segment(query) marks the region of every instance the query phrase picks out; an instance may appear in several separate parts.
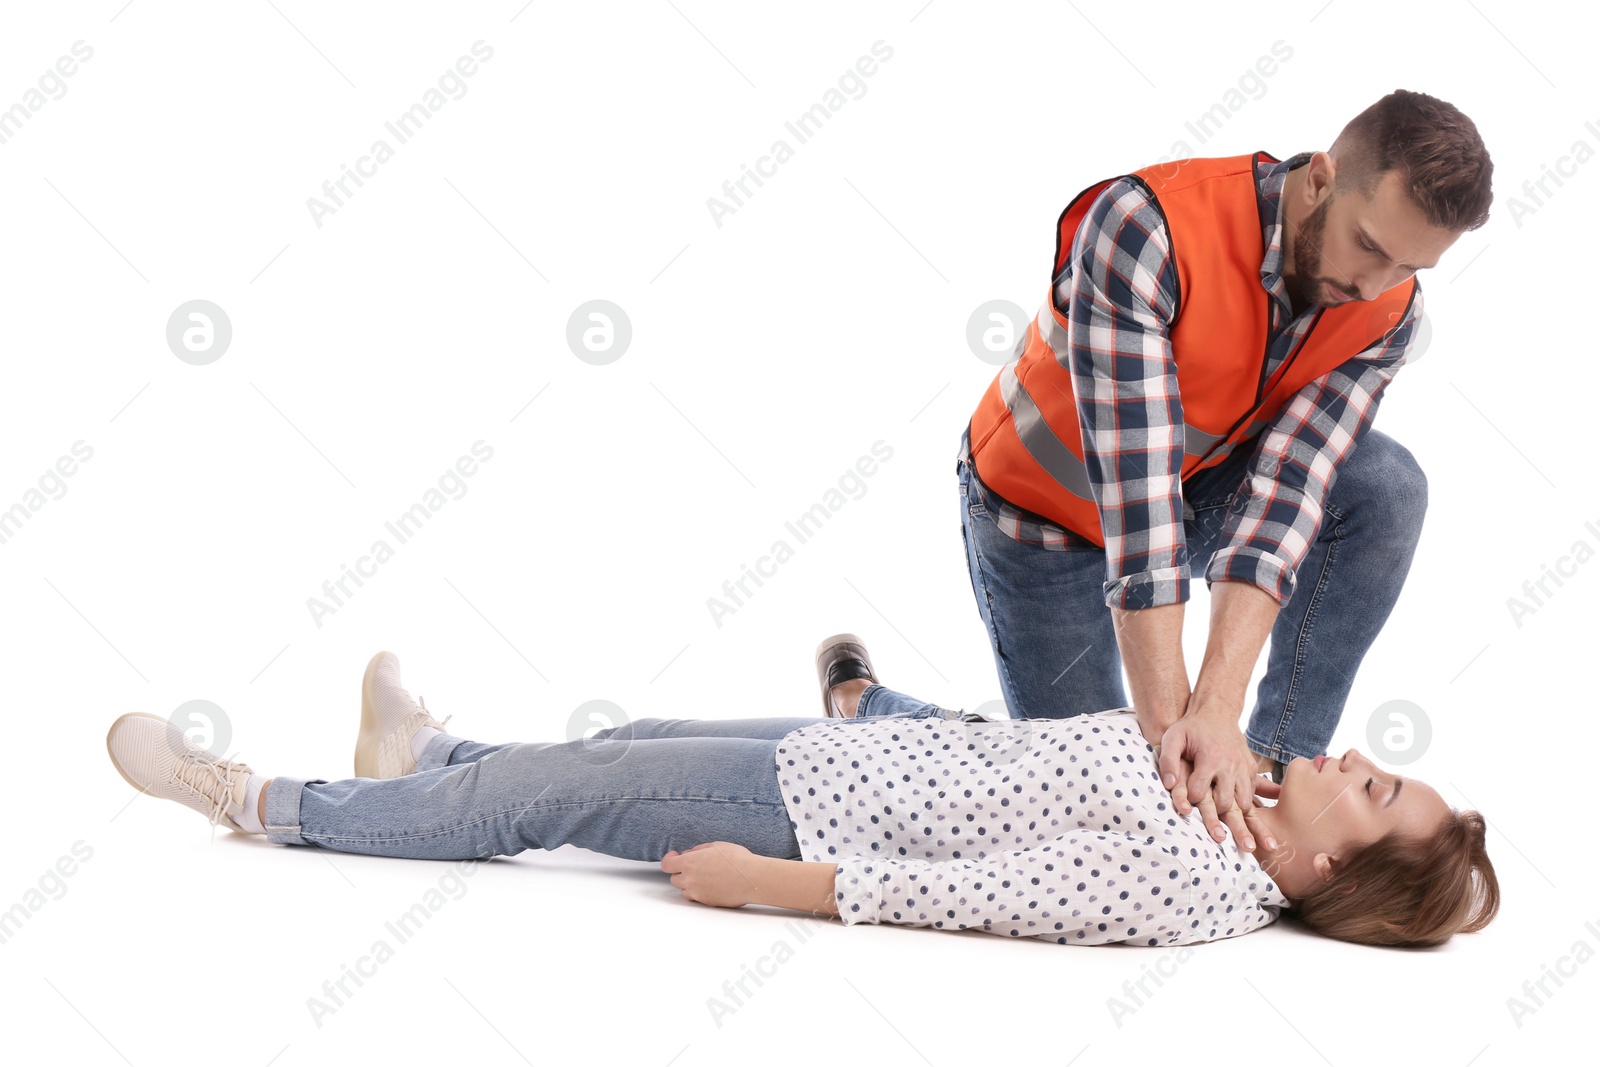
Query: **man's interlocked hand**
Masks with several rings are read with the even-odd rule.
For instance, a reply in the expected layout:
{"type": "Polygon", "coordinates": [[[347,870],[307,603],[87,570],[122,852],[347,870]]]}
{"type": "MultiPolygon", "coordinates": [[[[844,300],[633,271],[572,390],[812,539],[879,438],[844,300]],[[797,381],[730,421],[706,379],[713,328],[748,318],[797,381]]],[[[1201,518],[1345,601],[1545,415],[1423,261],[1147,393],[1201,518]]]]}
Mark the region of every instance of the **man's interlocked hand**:
{"type": "MultiPolygon", "coordinates": [[[[1167,727],[1158,744],[1153,742],[1163,785],[1170,791],[1176,812],[1185,817],[1193,807],[1198,807],[1209,833],[1220,842],[1225,838],[1225,830],[1231,830],[1238,845],[1247,850],[1255,849],[1255,840],[1246,823],[1257,814],[1256,796],[1261,782],[1256,770],[1257,760],[1236,723],[1219,715],[1190,712],[1167,727]]],[[[1264,835],[1265,847],[1276,848],[1276,841],[1264,835]]]]}

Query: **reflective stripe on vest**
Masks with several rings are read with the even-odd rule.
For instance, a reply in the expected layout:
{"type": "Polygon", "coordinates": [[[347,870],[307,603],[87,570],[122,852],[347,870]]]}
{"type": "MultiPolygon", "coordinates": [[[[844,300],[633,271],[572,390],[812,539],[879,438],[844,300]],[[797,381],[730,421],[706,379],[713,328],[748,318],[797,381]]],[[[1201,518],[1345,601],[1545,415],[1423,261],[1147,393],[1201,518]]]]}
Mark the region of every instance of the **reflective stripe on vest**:
{"type": "MultiPolygon", "coordinates": [[[[1057,484],[1082,500],[1093,501],[1092,490],[1086,465],[1050,428],[1038,406],[1016,376],[1014,363],[1009,363],[1000,371],[999,380],[1001,393],[1023,447],[1057,484]]],[[[1184,423],[1184,449],[1186,454],[1205,455],[1218,443],[1226,439],[1224,435],[1210,434],[1184,423]]]]}
{"type": "Polygon", "coordinates": [[[1042,412],[1016,376],[1014,362],[1005,365],[999,375],[1001,393],[1023,446],[1038,464],[1062,487],[1084,501],[1094,501],[1085,462],[1065,445],[1044,420],[1042,412]]]}
{"type": "MultiPolygon", "coordinates": [[[[1048,347],[1059,365],[1070,372],[1072,368],[1069,361],[1067,336],[1063,326],[1057,323],[1052,300],[1046,299],[1035,319],[1043,345],[1048,347]]],[[[1185,453],[1204,457],[1217,443],[1226,439],[1227,435],[1208,433],[1185,420],[1185,453]]],[[[1046,465],[1058,482],[1071,488],[1070,484],[1054,473],[1056,469],[1046,465]]],[[[1250,435],[1268,420],[1262,420],[1253,426],[1250,435]]],[[[1019,345],[1019,351],[1024,351],[1027,339],[1025,335],[1019,345]]],[[[1072,459],[1082,471],[1083,465],[1074,454],[1072,459]]],[[[1015,417],[1016,411],[1007,394],[1007,402],[1015,417]]],[[[1036,407],[1033,414],[1043,423],[1036,407]]],[[[1060,444],[1052,431],[1050,438],[1060,444]]],[[[1006,389],[1002,382],[1002,393],[1006,389]]],[[[1011,379],[1015,382],[1014,372],[1011,379]]]]}

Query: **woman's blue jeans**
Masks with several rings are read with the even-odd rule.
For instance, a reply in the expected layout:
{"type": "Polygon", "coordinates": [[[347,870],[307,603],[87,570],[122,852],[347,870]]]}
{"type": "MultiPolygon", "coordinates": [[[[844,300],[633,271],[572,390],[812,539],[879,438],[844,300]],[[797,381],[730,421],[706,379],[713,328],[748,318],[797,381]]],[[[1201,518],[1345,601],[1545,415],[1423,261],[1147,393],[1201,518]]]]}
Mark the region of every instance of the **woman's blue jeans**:
{"type": "MultiPolygon", "coordinates": [[[[1392,611],[1408,572],[1426,511],[1427,480],[1410,452],[1394,439],[1369,427],[1360,443],[1341,464],[1325,502],[1321,528],[1297,570],[1296,589],[1273,623],[1268,661],[1244,735],[1251,750],[1279,761],[1326,754],[1361,662],[1392,611]]],[[[1019,542],[1000,531],[969,486],[972,470],[958,457],[957,470],[962,530],[972,588],[993,648],[1003,699],[1013,718],[1060,718],[1128,705],[1119,650],[1102,590],[1107,578],[1106,554],[1100,548],[1060,551],[1019,542]]],[[[1246,475],[1251,448],[1239,448],[1217,466],[1200,471],[1184,483],[1186,544],[1191,572],[1197,582],[1218,546],[1229,508],[1246,475]]]]}
{"type": "Polygon", "coordinates": [[[279,776],[265,789],[265,823],[270,841],[362,854],[431,859],[471,859],[572,845],[623,858],[658,862],[667,853],[711,841],[733,841],[762,856],[796,859],[802,854],[778,785],[775,748],[790,731],[819,722],[888,717],[970,718],[874,684],[863,692],[857,719],[830,720],[817,716],[714,720],[645,718],[564,743],[481,744],[445,734],[431,739],[413,773],[393,779],[306,780],[279,776]]]}

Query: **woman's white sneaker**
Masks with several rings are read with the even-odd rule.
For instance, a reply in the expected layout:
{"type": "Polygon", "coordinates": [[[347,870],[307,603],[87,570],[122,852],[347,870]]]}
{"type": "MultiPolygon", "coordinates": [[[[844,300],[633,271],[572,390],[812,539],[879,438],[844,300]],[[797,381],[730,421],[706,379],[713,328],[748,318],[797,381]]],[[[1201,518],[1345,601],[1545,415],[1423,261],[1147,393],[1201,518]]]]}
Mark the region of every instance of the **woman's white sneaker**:
{"type": "Polygon", "coordinates": [[[240,833],[252,832],[239,825],[252,768],[242,762],[218,758],[209,752],[189,744],[182,732],[167,719],[144,713],[128,713],[115,721],[106,737],[107,750],[116,769],[135,789],[154,796],[175,801],[206,816],[209,822],[240,833]]]}
{"type": "Polygon", "coordinates": [[[385,779],[403,776],[412,772],[417,763],[413,750],[413,741],[419,730],[426,728],[441,731],[452,716],[447,716],[443,722],[437,721],[419,700],[414,700],[401,684],[399,660],[393,653],[384,651],[376,654],[369,662],[363,678],[361,723],[355,750],[354,769],[357,777],[385,779]]]}

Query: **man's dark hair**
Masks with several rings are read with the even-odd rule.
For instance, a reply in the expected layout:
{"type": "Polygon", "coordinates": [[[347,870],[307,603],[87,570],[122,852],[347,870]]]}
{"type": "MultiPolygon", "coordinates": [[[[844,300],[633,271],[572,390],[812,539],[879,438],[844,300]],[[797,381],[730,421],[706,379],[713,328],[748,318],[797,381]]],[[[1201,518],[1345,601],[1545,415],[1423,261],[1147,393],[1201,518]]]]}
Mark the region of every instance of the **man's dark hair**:
{"type": "Polygon", "coordinates": [[[1386,173],[1397,169],[1414,202],[1425,214],[1430,225],[1459,233],[1479,228],[1487,221],[1491,195],[1492,162],[1473,122],[1453,105],[1426,94],[1397,89],[1362,111],[1344,127],[1329,150],[1336,162],[1335,193],[1356,189],[1369,199],[1386,173]]]}

